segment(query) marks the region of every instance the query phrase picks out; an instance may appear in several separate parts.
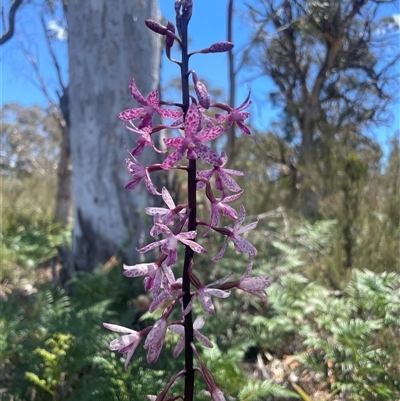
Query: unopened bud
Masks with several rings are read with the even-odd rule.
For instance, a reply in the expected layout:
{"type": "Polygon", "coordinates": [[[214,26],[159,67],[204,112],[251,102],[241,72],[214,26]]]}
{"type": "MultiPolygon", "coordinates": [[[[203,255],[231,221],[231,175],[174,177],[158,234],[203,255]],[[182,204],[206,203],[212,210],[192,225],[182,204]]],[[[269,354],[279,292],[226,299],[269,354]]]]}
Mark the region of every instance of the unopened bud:
{"type": "Polygon", "coordinates": [[[145,20],[145,23],[148,28],[154,32],[162,35],[166,35],[168,30],[167,27],[164,26],[157,22],[153,20],[147,19],[149,20],[145,20]]]}
{"type": "Polygon", "coordinates": [[[224,52],[231,50],[234,46],[234,44],[230,42],[226,41],[222,41],[224,42],[218,42],[214,44],[209,47],[209,50],[211,53],[224,52]]]}
{"type": "MultiPolygon", "coordinates": [[[[174,37],[172,36],[167,35],[166,40],[166,46],[167,50],[170,50],[174,43],[174,37]]],[[[173,33],[174,35],[175,33],[175,25],[170,21],[168,21],[167,26],[168,27],[166,27],[168,31],[173,33]]]]}

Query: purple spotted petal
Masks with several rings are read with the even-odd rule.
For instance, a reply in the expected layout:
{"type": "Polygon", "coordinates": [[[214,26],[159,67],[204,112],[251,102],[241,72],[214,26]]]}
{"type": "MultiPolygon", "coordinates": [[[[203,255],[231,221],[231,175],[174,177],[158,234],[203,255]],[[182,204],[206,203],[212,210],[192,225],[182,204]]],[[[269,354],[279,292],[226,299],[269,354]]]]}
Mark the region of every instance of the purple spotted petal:
{"type": "Polygon", "coordinates": [[[166,146],[168,147],[172,147],[174,148],[179,147],[183,145],[185,140],[181,137],[175,137],[173,138],[164,138],[163,140],[166,146]]]}
{"type": "MultiPolygon", "coordinates": [[[[208,180],[212,177],[214,170],[205,170],[201,171],[198,171],[197,174],[200,177],[204,178],[208,180]]],[[[196,189],[198,190],[204,187],[205,185],[206,184],[202,181],[198,181],[196,185],[196,189]]]]}
{"type": "Polygon", "coordinates": [[[175,204],[168,190],[164,187],[162,189],[162,197],[164,201],[169,208],[169,209],[173,209],[175,208],[175,204]]]}
{"type": "Polygon", "coordinates": [[[167,327],[167,322],[165,318],[160,318],[154,325],[150,332],[148,334],[144,345],[144,349],[148,349],[147,358],[148,363],[155,363],[160,355],[163,345],[166,333],[167,327]]]}
{"type": "Polygon", "coordinates": [[[220,298],[226,298],[230,296],[230,291],[226,291],[218,289],[211,289],[209,288],[205,291],[211,295],[220,298]]]}
{"type": "Polygon", "coordinates": [[[220,260],[223,256],[226,250],[228,243],[228,237],[226,237],[222,246],[220,250],[217,254],[217,255],[212,258],[212,261],[216,262],[220,260]]]}
{"type": "Polygon", "coordinates": [[[159,94],[157,90],[154,90],[149,93],[147,97],[147,104],[155,109],[157,109],[159,105],[159,94]]]}
{"type": "Polygon", "coordinates": [[[248,231],[252,230],[257,227],[258,223],[258,219],[257,221],[251,223],[243,227],[238,230],[237,229],[237,234],[241,234],[248,231]]]}
{"type": "Polygon", "coordinates": [[[267,276],[258,276],[260,277],[256,277],[246,278],[240,281],[239,285],[236,287],[246,291],[250,292],[255,291],[264,291],[270,284],[270,282],[267,276]]]}
{"type": "Polygon", "coordinates": [[[201,304],[204,311],[205,311],[211,315],[215,313],[215,309],[211,299],[211,294],[209,294],[206,288],[200,288],[198,293],[200,301],[201,304]]]}
{"type": "Polygon", "coordinates": [[[137,88],[133,77],[130,81],[129,85],[129,89],[131,94],[136,101],[144,106],[147,106],[147,102],[137,88]]]}
{"type": "MultiPolygon", "coordinates": [[[[242,190],[240,186],[224,171],[223,170],[219,170],[217,174],[222,183],[223,187],[228,189],[233,192],[238,192],[242,190]]],[[[216,189],[222,190],[218,185],[216,189]]]]}
{"type": "Polygon", "coordinates": [[[130,108],[119,113],[118,116],[121,120],[125,121],[129,121],[134,120],[139,118],[143,115],[144,111],[144,109],[142,108],[130,108]]]}
{"type": "Polygon", "coordinates": [[[162,169],[167,170],[175,166],[177,161],[181,160],[183,158],[185,151],[186,150],[182,148],[178,148],[168,156],[160,166],[162,169]]]}
{"type": "Polygon", "coordinates": [[[183,336],[182,335],[179,339],[173,352],[173,356],[176,358],[182,351],[184,347],[185,343],[185,337],[183,336]]]}
{"type": "Polygon", "coordinates": [[[147,169],[146,168],[145,177],[145,185],[148,191],[154,195],[160,195],[162,194],[158,192],[154,186],[151,180],[150,175],[147,169]]]}
{"type": "Polygon", "coordinates": [[[231,238],[234,243],[235,248],[238,252],[248,254],[252,257],[255,257],[257,254],[257,250],[250,242],[243,238],[238,236],[233,236],[235,237],[231,237],[231,238]]]}
{"type": "Polygon", "coordinates": [[[197,243],[193,241],[181,238],[179,240],[183,243],[191,248],[194,252],[199,253],[207,253],[207,250],[197,243]]]}
{"type": "Polygon", "coordinates": [[[242,133],[244,133],[246,135],[251,135],[251,132],[249,128],[241,122],[239,121],[237,121],[237,124],[242,133]]]}
{"type": "Polygon", "coordinates": [[[200,105],[206,109],[210,108],[210,96],[205,85],[200,81],[196,81],[198,82],[195,82],[194,87],[198,100],[200,105]]]}
{"type": "Polygon", "coordinates": [[[124,276],[129,277],[137,277],[150,274],[154,272],[157,268],[158,267],[156,263],[143,263],[145,264],[140,264],[129,266],[124,264],[123,266],[124,272],[123,271],[124,276]]]}
{"type": "Polygon", "coordinates": [[[231,202],[238,199],[241,195],[242,195],[243,191],[242,192],[232,195],[225,197],[221,200],[221,201],[225,203],[227,202],[231,202]]]}
{"type": "MultiPolygon", "coordinates": [[[[132,346],[133,343],[137,342],[137,340],[141,338],[139,337],[137,333],[133,334],[128,334],[117,338],[112,341],[111,342],[109,348],[114,351],[118,350],[122,353],[126,352],[125,348],[132,346]]],[[[139,343],[135,344],[137,346],[138,344],[139,343]]]]}
{"type": "Polygon", "coordinates": [[[243,205],[241,205],[240,208],[240,215],[236,223],[235,222],[234,230],[241,226],[245,218],[245,209],[243,205]]]}
{"type": "Polygon", "coordinates": [[[158,111],[161,116],[165,118],[171,119],[175,119],[180,118],[183,114],[183,112],[179,110],[175,110],[159,108],[158,111]]]}
{"type": "Polygon", "coordinates": [[[197,232],[194,230],[193,231],[183,232],[179,233],[176,237],[180,239],[182,238],[185,239],[193,239],[197,236],[197,232]]]}
{"type": "Polygon", "coordinates": [[[196,104],[192,103],[189,108],[186,115],[185,122],[185,136],[186,138],[191,137],[195,135],[199,126],[200,118],[200,114],[198,110],[196,104]]]}
{"type": "Polygon", "coordinates": [[[217,153],[212,149],[206,146],[199,143],[199,144],[196,145],[196,152],[199,157],[205,161],[212,165],[217,165],[220,163],[220,159],[218,153],[217,153]]]}
{"type": "Polygon", "coordinates": [[[141,180],[141,178],[137,178],[137,179],[131,181],[126,184],[125,183],[124,189],[132,190],[136,188],[140,182],[141,180]]]}
{"type": "MultiPolygon", "coordinates": [[[[217,138],[223,134],[224,132],[224,128],[220,126],[218,126],[206,130],[198,134],[197,137],[201,142],[205,142],[210,141],[217,138]]],[[[220,162],[221,162],[221,158],[219,157],[220,162]]]]}
{"type": "Polygon", "coordinates": [[[166,240],[164,238],[163,240],[157,241],[149,244],[137,250],[140,253],[145,253],[151,250],[156,248],[157,247],[162,245],[166,240]]]}
{"type": "Polygon", "coordinates": [[[206,347],[211,348],[213,348],[213,345],[210,340],[201,333],[199,331],[195,330],[194,331],[194,335],[200,343],[206,347]]]}

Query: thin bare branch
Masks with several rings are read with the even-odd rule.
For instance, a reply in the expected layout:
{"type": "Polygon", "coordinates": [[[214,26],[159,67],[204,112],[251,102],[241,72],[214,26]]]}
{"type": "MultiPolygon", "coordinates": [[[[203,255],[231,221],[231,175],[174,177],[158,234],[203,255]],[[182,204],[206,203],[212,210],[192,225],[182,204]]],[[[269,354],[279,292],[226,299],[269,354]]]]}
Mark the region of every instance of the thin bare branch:
{"type": "Polygon", "coordinates": [[[66,88],[63,82],[60,64],[59,63],[52,45],[46,25],[43,13],[40,13],[40,18],[44,34],[45,34],[45,38],[49,53],[53,63],[54,67],[56,70],[59,84],[62,89],[62,92],[65,92],[66,88]]]}
{"type": "MultiPolygon", "coordinates": [[[[4,32],[0,38],[0,45],[4,44],[5,43],[12,38],[13,35],[15,30],[15,23],[16,13],[20,7],[23,2],[23,0],[14,0],[10,8],[8,21],[8,25],[9,25],[8,29],[5,33],[4,32]]],[[[3,20],[3,26],[5,26],[4,21],[4,8],[2,8],[3,20]]]]}

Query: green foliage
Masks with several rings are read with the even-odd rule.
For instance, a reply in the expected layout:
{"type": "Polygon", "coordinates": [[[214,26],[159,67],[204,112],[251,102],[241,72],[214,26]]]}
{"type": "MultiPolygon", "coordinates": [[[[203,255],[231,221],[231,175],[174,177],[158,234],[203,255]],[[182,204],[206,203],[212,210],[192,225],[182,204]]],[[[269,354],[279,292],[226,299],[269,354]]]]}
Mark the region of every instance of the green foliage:
{"type": "Polygon", "coordinates": [[[2,222],[0,232],[2,260],[3,269],[2,276],[12,282],[18,279],[34,277],[34,268],[40,264],[48,261],[57,254],[57,247],[67,247],[70,243],[70,232],[54,223],[53,216],[55,198],[56,178],[51,176],[43,178],[42,176],[34,175],[23,179],[3,178],[1,200],[3,205],[2,216],[2,222]]]}
{"type": "Polygon", "coordinates": [[[65,361],[73,339],[71,335],[67,334],[56,334],[55,336],[45,341],[45,345],[51,349],[51,351],[39,347],[34,350],[34,353],[39,355],[43,359],[44,368],[41,375],[42,379],[35,373],[31,372],[25,372],[25,377],[35,385],[41,388],[51,395],[53,400],[57,400],[57,390],[60,385],[62,385],[65,380],[66,372],[62,371],[63,366],[65,366],[65,361]]]}
{"type": "Polygon", "coordinates": [[[281,386],[274,383],[273,381],[269,380],[263,382],[257,381],[252,380],[247,383],[244,388],[240,391],[239,396],[239,401],[259,401],[275,399],[288,399],[299,398],[293,391],[285,389],[281,386]]]}
{"type": "Polygon", "coordinates": [[[167,357],[173,350],[169,348],[163,352],[158,365],[147,368],[144,350],[138,350],[128,372],[123,370],[123,357],[109,351],[108,344],[115,337],[115,333],[111,333],[103,328],[102,321],[112,321],[114,316],[125,316],[132,321],[132,312],[126,313],[126,304],[121,303],[117,304],[112,297],[104,297],[109,287],[119,287],[112,271],[108,273],[103,272],[103,280],[95,279],[90,275],[81,276],[75,283],[76,295],[70,297],[61,289],[51,289],[46,285],[40,286],[37,293],[28,296],[17,291],[13,292],[4,303],[0,324],[3,335],[0,342],[1,349],[0,368],[2,372],[7,372],[0,381],[1,388],[5,389],[1,399],[19,401],[28,399],[37,400],[119,400],[143,400],[147,395],[161,390],[171,371],[176,371],[175,362],[167,357]],[[98,290],[102,297],[84,296],[84,289],[92,293],[98,290]]]}

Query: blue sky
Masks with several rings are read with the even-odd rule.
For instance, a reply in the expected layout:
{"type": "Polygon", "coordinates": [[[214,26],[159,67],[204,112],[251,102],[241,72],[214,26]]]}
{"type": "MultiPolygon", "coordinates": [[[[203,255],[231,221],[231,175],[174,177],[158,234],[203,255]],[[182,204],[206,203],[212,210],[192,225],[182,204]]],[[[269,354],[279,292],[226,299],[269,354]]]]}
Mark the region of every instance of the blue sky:
{"type": "MultiPolygon", "coordinates": [[[[47,101],[35,83],[36,79],[31,67],[20,49],[17,35],[12,40],[0,47],[1,55],[1,73],[2,87],[0,97],[1,104],[9,102],[19,102],[26,105],[38,104],[46,105],[47,101]]],[[[226,18],[227,0],[195,0],[193,17],[190,23],[191,50],[207,47],[213,43],[226,39],[226,18]]],[[[18,32],[24,39],[27,46],[37,59],[44,78],[52,91],[57,87],[53,67],[47,52],[43,36],[36,33],[41,31],[34,4],[28,4],[18,13],[18,32]]],[[[274,109],[268,99],[268,92],[274,88],[269,79],[260,77],[248,81],[245,77],[250,75],[244,71],[239,77],[236,105],[240,104],[247,94],[247,86],[251,85],[253,104],[252,108],[253,122],[257,127],[267,129],[272,123],[278,110],[274,109]]],[[[227,54],[211,54],[209,55],[197,55],[191,58],[191,68],[195,70],[200,78],[204,78],[214,86],[226,90],[228,81],[227,74],[227,54]]],[[[234,35],[235,51],[239,52],[245,45],[250,33],[250,22],[245,16],[244,0],[235,0],[236,11],[234,23],[234,35]]],[[[378,138],[382,145],[386,147],[387,140],[392,137],[395,130],[400,128],[400,106],[398,102],[391,107],[395,117],[390,127],[383,127],[374,130],[373,135],[378,138]]],[[[164,58],[163,63],[163,83],[167,82],[173,77],[178,75],[178,67],[164,58]]],[[[168,19],[174,20],[173,0],[160,0],[161,13],[168,19]]],[[[67,79],[67,55],[65,46],[60,45],[58,50],[64,71],[65,83],[67,79]]],[[[394,6],[386,12],[394,14],[399,13],[398,7],[394,6]]],[[[130,105],[120,105],[122,109],[130,105]]]]}

